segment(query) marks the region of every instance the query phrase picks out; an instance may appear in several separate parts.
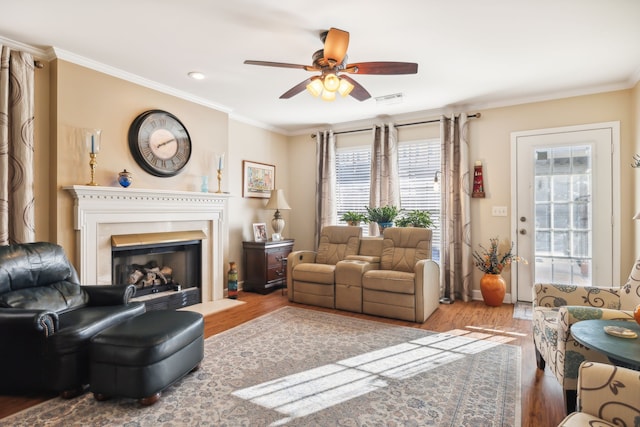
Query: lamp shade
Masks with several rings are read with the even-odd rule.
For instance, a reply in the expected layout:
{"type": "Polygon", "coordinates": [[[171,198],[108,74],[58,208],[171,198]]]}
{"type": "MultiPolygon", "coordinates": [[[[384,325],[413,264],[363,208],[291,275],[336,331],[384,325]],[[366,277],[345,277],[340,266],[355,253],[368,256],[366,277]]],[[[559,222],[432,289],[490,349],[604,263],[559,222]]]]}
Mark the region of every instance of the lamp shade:
{"type": "Polygon", "coordinates": [[[271,191],[270,199],[265,207],[266,209],[281,210],[289,210],[291,209],[286,200],[283,189],[275,189],[271,191]]]}

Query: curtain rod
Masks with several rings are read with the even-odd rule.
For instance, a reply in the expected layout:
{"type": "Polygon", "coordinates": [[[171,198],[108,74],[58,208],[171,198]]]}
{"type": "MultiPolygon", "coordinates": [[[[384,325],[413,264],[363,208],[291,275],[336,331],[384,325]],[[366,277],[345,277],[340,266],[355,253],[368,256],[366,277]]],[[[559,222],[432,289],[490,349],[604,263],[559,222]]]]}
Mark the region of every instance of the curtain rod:
{"type": "MultiPolygon", "coordinates": [[[[395,127],[401,127],[422,124],[437,123],[441,121],[440,119],[434,119],[430,120],[395,125],[395,127]]],[[[334,135],[353,133],[366,131],[370,131],[371,129],[370,127],[365,129],[360,129],[344,131],[334,132],[334,135]]],[[[477,113],[467,115],[467,118],[471,119],[472,118],[481,118],[481,113],[479,112],[477,113]]],[[[311,137],[314,138],[316,137],[316,134],[312,134],[311,137]]]]}

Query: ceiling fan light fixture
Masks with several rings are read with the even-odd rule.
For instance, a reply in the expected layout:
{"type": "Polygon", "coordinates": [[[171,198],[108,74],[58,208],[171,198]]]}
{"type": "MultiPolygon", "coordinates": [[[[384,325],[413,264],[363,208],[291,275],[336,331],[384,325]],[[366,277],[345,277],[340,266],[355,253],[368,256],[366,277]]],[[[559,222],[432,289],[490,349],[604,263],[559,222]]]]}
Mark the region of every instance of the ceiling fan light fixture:
{"type": "Polygon", "coordinates": [[[350,82],[343,78],[340,78],[340,83],[338,88],[338,92],[344,97],[348,96],[354,88],[354,85],[350,83],[350,82]]]}
{"type": "Polygon", "coordinates": [[[331,73],[324,76],[324,87],[326,91],[334,92],[337,91],[340,85],[340,80],[337,76],[336,74],[331,73]]]}
{"type": "Polygon", "coordinates": [[[334,101],[336,98],[336,92],[334,91],[323,90],[321,98],[322,99],[325,101],[334,101]]]}
{"type": "Polygon", "coordinates": [[[323,84],[320,78],[318,77],[314,77],[316,78],[312,78],[311,82],[306,86],[307,91],[316,97],[320,96],[323,90],[323,84]]]}

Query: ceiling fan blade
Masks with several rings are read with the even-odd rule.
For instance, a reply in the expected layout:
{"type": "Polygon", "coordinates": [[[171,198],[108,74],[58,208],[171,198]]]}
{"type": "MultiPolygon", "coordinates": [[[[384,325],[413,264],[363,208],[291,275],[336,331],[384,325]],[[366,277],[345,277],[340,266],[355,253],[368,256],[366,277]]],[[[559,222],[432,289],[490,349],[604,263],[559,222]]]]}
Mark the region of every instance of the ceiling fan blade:
{"type": "Polygon", "coordinates": [[[367,90],[361,85],[349,76],[344,75],[340,75],[340,78],[346,80],[351,83],[354,87],[350,94],[353,97],[359,101],[363,101],[367,99],[371,98],[371,96],[367,90]]]}
{"type": "MultiPolygon", "coordinates": [[[[310,66],[295,64],[285,63],[265,61],[245,60],[243,64],[254,65],[287,68],[306,69],[310,66]]],[[[314,72],[315,70],[311,67],[314,72]]]]}
{"type": "Polygon", "coordinates": [[[349,33],[345,31],[334,28],[331,28],[328,32],[324,44],[324,59],[330,63],[335,61],[335,64],[341,64],[346,54],[349,42],[349,33]]]}
{"type": "Polygon", "coordinates": [[[290,89],[279,97],[281,99],[288,99],[296,95],[305,90],[307,85],[311,82],[311,78],[309,78],[295,86],[290,89]]]}
{"type": "Polygon", "coordinates": [[[379,61],[377,62],[367,62],[348,64],[342,72],[345,72],[357,74],[374,74],[387,75],[410,74],[417,74],[418,63],[400,62],[391,62],[379,61]]]}

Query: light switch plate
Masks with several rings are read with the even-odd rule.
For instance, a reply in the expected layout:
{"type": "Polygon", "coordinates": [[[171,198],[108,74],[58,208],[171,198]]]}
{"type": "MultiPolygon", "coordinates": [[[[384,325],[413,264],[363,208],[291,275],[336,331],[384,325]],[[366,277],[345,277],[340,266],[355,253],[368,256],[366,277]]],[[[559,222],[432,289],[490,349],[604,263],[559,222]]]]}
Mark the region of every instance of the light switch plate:
{"type": "Polygon", "coordinates": [[[492,216],[496,216],[505,217],[507,216],[507,207],[505,206],[493,206],[492,209],[492,216]]]}

